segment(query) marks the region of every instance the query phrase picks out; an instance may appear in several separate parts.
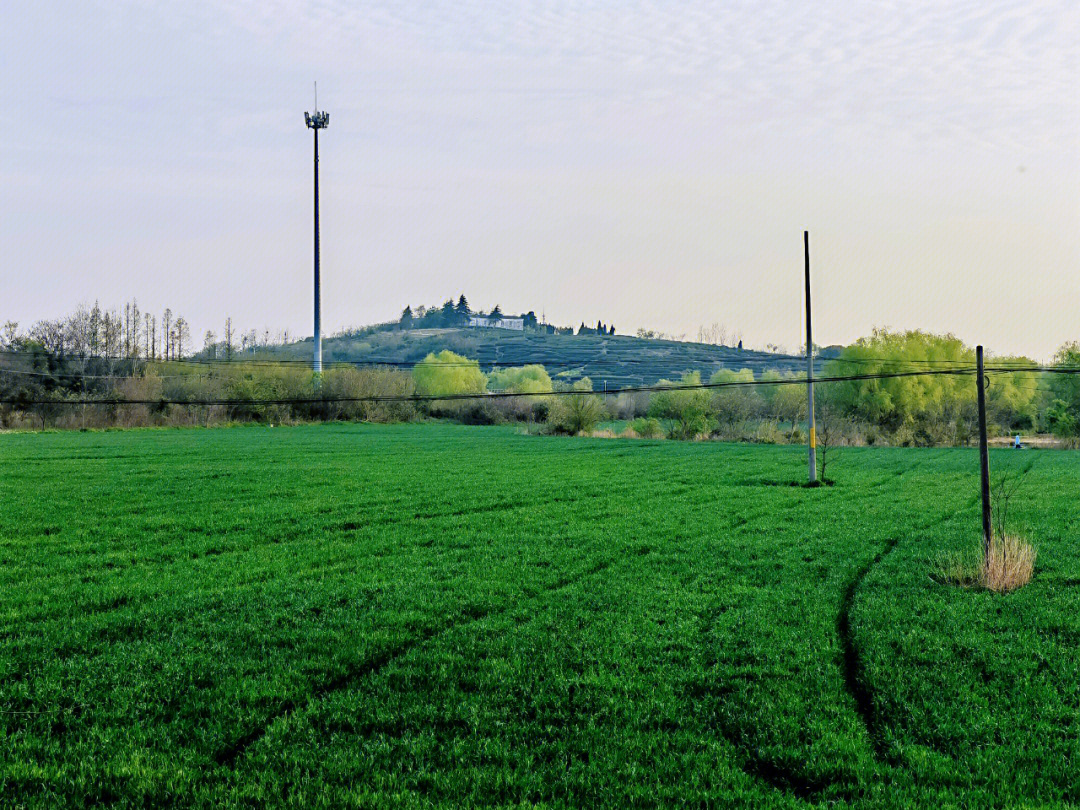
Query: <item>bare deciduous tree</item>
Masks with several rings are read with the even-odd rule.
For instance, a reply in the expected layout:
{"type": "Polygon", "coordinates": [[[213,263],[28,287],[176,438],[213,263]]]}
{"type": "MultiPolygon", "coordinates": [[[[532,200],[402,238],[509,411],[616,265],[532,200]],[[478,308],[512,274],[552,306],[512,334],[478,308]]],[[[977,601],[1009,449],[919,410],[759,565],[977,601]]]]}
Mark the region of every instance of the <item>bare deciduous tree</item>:
{"type": "Polygon", "coordinates": [[[698,334],[698,343],[722,346],[727,345],[727,340],[728,334],[727,329],[718,322],[714,322],[711,326],[707,327],[703,325],[699,327],[698,334]]]}
{"type": "Polygon", "coordinates": [[[110,312],[106,311],[103,315],[102,324],[102,343],[104,356],[111,359],[117,357],[119,353],[120,325],[120,317],[114,312],[110,312]]]}
{"type": "Polygon", "coordinates": [[[95,301],[94,307],[90,310],[88,327],[89,335],[89,355],[98,357],[101,352],[101,333],[103,326],[103,316],[98,301],[95,301]]]}
{"type": "Polygon", "coordinates": [[[181,316],[177,316],[174,327],[175,343],[174,355],[176,359],[182,359],[183,355],[184,346],[190,339],[190,328],[186,320],[181,316]]]}
{"type": "Polygon", "coordinates": [[[138,339],[140,315],[140,311],[137,304],[137,300],[133,298],[131,303],[130,340],[130,347],[129,356],[136,358],[139,356],[139,343],[138,339]]]}
{"type": "Polygon", "coordinates": [[[819,471],[819,478],[822,483],[831,483],[826,474],[827,465],[835,459],[836,453],[844,434],[844,426],[850,424],[840,413],[838,408],[830,401],[824,399],[817,405],[815,414],[817,447],[817,456],[819,471]]]}
{"type": "Polygon", "coordinates": [[[1033,460],[1028,460],[1027,464],[1019,469],[1006,468],[1000,475],[994,489],[994,496],[992,500],[992,514],[995,533],[998,538],[1004,538],[1008,527],[1008,519],[1010,503],[1020,489],[1024,479],[1031,470],[1033,465],[1033,460]]]}
{"type": "Polygon", "coordinates": [[[172,323],[172,314],[171,309],[166,308],[163,314],[163,326],[162,330],[163,338],[163,353],[165,361],[171,359],[172,323]]]}
{"type": "Polygon", "coordinates": [[[234,333],[231,318],[226,318],[223,337],[224,346],[223,346],[226,357],[227,360],[231,360],[234,348],[234,333]]]}

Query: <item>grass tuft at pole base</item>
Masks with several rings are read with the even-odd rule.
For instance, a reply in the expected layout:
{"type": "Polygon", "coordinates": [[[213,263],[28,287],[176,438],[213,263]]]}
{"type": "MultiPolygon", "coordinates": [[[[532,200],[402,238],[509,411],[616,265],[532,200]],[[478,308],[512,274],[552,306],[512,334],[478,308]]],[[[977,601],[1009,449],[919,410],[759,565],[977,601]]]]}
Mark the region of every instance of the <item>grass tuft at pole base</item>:
{"type": "Polygon", "coordinates": [[[999,593],[1009,592],[1028,584],[1031,580],[1037,553],[1033,545],[1015,535],[1007,535],[995,538],[991,545],[988,559],[984,560],[980,572],[980,585],[989,590],[999,593]]]}
{"type": "Polygon", "coordinates": [[[1028,584],[1031,580],[1038,552],[1033,545],[1017,535],[1007,534],[996,536],[992,541],[988,559],[985,558],[981,548],[970,554],[951,554],[938,559],[934,579],[941,582],[967,588],[978,587],[997,593],[1007,593],[1028,584]]]}

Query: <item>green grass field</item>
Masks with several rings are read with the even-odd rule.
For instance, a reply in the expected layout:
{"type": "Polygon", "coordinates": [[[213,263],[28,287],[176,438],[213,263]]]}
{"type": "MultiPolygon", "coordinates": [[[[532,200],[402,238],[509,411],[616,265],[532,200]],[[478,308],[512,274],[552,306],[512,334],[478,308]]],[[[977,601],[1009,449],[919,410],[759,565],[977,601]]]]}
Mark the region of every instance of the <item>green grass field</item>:
{"type": "Polygon", "coordinates": [[[1080,801],[1080,458],[1075,452],[992,453],[992,468],[1034,462],[1012,509],[1015,524],[1040,547],[1034,582],[1005,597],[938,584],[931,577],[935,555],[979,542],[977,455],[973,450],[843,449],[829,464],[835,487],[810,490],[789,485],[806,475],[802,448],[533,437],[507,429],[424,424],[0,435],[0,806],[401,807],[451,806],[976,807],[1067,806],[1080,801]]]}

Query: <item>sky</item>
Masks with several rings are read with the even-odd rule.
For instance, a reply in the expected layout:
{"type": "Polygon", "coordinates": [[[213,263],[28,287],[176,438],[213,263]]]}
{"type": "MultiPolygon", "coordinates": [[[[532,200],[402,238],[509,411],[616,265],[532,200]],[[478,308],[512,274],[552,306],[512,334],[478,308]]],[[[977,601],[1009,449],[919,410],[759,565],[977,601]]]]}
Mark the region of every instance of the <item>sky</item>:
{"type": "Polygon", "coordinates": [[[35,2],[5,5],[0,49],[0,322],[60,317],[82,303],[118,307],[134,297],[145,311],[182,313],[198,339],[229,317],[242,329],[312,333],[312,138],[302,114],[314,108],[313,81],[331,124],[320,136],[323,332],[394,319],[405,305],[436,304],[465,292],[474,308],[535,312],[556,324],[611,323],[622,334],[644,327],[695,340],[700,326],[718,323],[752,347],[803,345],[803,230],[810,230],[815,343],[848,343],[878,327],[949,332],[994,352],[1046,359],[1066,340],[1080,340],[1080,5],[1071,0],[768,2],[479,2],[468,0],[302,4],[272,0],[35,2]]]}

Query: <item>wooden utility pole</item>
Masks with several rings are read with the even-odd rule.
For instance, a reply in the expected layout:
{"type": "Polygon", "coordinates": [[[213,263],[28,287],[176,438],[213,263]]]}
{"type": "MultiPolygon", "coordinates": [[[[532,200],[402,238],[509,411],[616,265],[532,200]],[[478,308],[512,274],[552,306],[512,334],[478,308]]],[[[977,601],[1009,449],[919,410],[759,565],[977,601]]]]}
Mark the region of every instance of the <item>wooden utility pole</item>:
{"type": "Polygon", "coordinates": [[[979,425],[979,438],[983,537],[984,553],[984,562],[989,563],[992,539],[992,527],[990,493],[990,480],[985,399],[985,386],[983,348],[980,344],[976,349],[977,371],[977,398],[979,425]]]}
{"type": "Polygon", "coordinates": [[[809,249],[809,232],[804,230],[805,282],[806,324],[807,335],[806,343],[808,394],[808,449],[809,483],[817,482],[816,451],[816,431],[813,377],[814,373],[811,315],[810,268],[809,249]]]}

